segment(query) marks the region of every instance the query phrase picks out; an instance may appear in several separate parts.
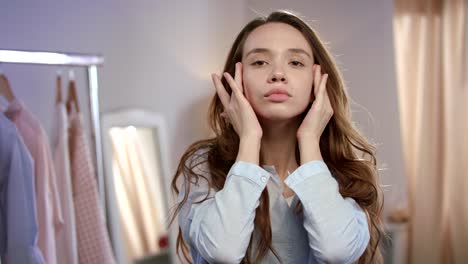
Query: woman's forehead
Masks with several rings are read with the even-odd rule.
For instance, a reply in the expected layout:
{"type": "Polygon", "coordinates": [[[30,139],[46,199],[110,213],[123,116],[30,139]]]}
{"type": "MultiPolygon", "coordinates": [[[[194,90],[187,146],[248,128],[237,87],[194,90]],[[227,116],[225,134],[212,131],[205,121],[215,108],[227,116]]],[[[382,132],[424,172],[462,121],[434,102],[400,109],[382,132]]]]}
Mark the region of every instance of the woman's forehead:
{"type": "Polygon", "coordinates": [[[257,49],[267,49],[273,51],[286,51],[292,49],[302,49],[311,53],[311,48],[309,44],[305,38],[300,31],[290,25],[283,23],[268,23],[258,27],[253,31],[249,35],[246,40],[243,49],[243,54],[247,54],[250,50],[257,49]]]}

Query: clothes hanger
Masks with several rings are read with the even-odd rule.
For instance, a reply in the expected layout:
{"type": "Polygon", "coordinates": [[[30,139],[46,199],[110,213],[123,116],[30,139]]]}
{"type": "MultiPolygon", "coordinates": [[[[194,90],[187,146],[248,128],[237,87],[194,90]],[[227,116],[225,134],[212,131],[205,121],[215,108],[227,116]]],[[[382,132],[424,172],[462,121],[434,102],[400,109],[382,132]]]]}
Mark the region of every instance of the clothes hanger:
{"type": "Polygon", "coordinates": [[[15,96],[13,92],[8,79],[7,78],[3,73],[1,69],[0,70],[0,95],[4,97],[8,102],[13,102],[11,101],[15,100],[15,96]]]}
{"type": "Polygon", "coordinates": [[[74,77],[74,73],[71,69],[69,72],[69,79],[68,92],[68,96],[66,102],[67,113],[71,113],[72,109],[74,108],[74,109],[77,113],[80,112],[79,107],[78,99],[77,95],[75,82],[74,77]]]}
{"type": "Polygon", "coordinates": [[[60,104],[62,101],[62,76],[61,70],[59,70],[57,71],[56,86],[56,104],[60,104]]]}

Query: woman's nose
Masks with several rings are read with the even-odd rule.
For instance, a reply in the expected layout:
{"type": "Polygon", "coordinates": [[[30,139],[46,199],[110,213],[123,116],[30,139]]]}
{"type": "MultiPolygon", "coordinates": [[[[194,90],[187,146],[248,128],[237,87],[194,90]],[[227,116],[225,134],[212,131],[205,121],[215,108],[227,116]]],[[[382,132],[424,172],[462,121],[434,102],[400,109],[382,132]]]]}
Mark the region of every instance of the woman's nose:
{"type": "Polygon", "coordinates": [[[283,71],[279,69],[275,69],[272,73],[269,79],[269,82],[272,83],[278,82],[282,82],[286,83],[287,82],[286,77],[283,71]]]}

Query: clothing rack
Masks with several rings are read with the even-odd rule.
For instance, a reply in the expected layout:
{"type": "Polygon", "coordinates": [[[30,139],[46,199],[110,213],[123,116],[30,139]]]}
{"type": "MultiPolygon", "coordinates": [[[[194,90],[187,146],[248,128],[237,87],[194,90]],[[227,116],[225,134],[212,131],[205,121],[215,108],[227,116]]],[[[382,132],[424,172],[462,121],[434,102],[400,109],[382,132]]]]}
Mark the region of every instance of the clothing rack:
{"type": "Polygon", "coordinates": [[[105,194],[103,168],[103,161],[101,139],[99,101],[98,74],[97,66],[102,66],[104,62],[104,58],[99,55],[75,53],[52,52],[44,51],[4,50],[6,49],[0,49],[0,64],[5,63],[39,65],[59,66],[82,67],[87,67],[87,74],[89,93],[89,101],[91,116],[92,130],[93,134],[96,160],[96,168],[98,187],[100,198],[104,209],[105,207],[105,194]]]}

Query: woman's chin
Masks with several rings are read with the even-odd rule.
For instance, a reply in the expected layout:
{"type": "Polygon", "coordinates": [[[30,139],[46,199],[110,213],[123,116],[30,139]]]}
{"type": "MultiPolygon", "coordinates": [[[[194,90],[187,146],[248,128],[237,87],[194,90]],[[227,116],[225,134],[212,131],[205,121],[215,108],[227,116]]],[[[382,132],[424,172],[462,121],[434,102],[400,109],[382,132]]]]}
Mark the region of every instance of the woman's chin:
{"type": "Polygon", "coordinates": [[[257,115],[258,118],[260,123],[264,123],[281,122],[286,122],[293,121],[298,118],[299,118],[300,114],[284,113],[271,113],[267,115],[257,115]]]}

